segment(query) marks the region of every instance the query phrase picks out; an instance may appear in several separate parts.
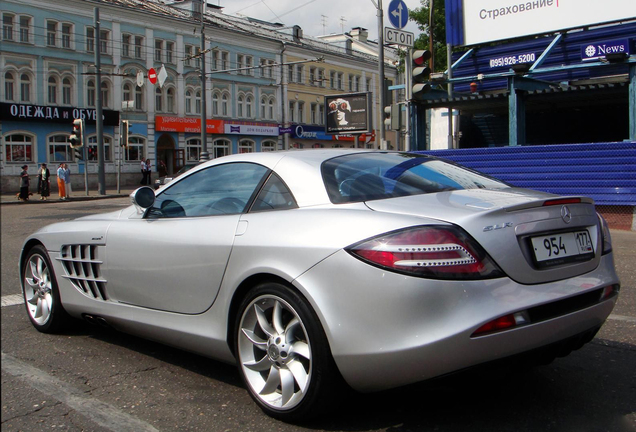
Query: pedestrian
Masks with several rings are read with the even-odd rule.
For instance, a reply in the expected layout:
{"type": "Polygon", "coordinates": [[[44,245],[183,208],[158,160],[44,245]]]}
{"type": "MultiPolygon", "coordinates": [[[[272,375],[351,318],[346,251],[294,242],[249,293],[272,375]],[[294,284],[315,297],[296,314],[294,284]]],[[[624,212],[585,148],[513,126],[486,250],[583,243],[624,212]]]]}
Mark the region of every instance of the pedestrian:
{"type": "Polygon", "coordinates": [[[58,194],[61,200],[65,200],[66,198],[65,183],[65,175],[64,164],[60,163],[57,170],[57,174],[58,194]]]}
{"type": "Polygon", "coordinates": [[[146,161],[142,159],[140,167],[141,167],[142,178],[140,183],[141,185],[145,185],[147,182],[147,178],[146,161]]]}
{"type": "Polygon", "coordinates": [[[71,178],[70,176],[71,172],[68,166],[68,164],[64,163],[64,173],[65,191],[65,195],[66,199],[70,199],[71,192],[72,192],[71,182],[71,178]]]}
{"type": "Polygon", "coordinates": [[[150,159],[146,159],[146,175],[147,173],[146,180],[146,185],[150,185],[151,183],[151,163],[150,159]]]}
{"type": "Polygon", "coordinates": [[[167,167],[164,161],[163,160],[159,160],[158,174],[161,178],[162,177],[167,175],[167,167]]]}
{"type": "Polygon", "coordinates": [[[40,200],[47,200],[50,195],[50,172],[47,167],[46,163],[42,163],[39,171],[38,172],[38,192],[41,196],[40,200]]]}
{"type": "Polygon", "coordinates": [[[28,171],[28,165],[25,164],[21,167],[22,171],[20,175],[20,192],[18,196],[18,199],[25,202],[29,200],[29,183],[30,181],[28,171]]]}

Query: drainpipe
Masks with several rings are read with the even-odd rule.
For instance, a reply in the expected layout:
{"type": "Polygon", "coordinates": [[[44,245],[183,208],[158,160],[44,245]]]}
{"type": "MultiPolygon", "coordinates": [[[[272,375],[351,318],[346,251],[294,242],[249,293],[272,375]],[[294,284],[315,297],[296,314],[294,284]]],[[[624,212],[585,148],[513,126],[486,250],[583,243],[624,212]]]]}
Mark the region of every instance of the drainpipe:
{"type": "MultiPolygon", "coordinates": [[[[283,57],[286,50],[286,43],[283,41],[281,41],[282,48],[280,54],[280,66],[281,74],[280,72],[281,82],[281,99],[282,103],[281,116],[281,123],[284,129],[290,126],[287,122],[287,117],[286,113],[288,104],[287,103],[287,84],[285,76],[284,57],[283,57]]],[[[289,150],[289,134],[285,133],[283,136],[283,150],[289,150]]]]}

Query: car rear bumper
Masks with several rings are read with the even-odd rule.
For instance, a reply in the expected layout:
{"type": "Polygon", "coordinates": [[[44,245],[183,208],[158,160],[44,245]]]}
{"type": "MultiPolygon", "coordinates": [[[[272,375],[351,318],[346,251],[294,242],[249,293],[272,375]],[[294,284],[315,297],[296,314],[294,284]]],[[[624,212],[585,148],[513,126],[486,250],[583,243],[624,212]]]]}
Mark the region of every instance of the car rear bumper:
{"type": "Polygon", "coordinates": [[[601,301],[588,302],[581,307],[564,309],[562,314],[553,314],[535,322],[504,331],[473,337],[475,330],[491,320],[505,315],[560,302],[597,291],[604,287],[618,284],[611,255],[603,257],[598,268],[589,273],[561,281],[534,285],[521,285],[507,278],[478,281],[453,282],[416,278],[388,272],[365,264],[342,251],[325,260],[296,280],[295,284],[311,302],[319,315],[329,341],[333,356],[345,380],[355,389],[361,391],[375,391],[414,383],[484,363],[544,347],[600,327],[612,311],[617,298],[615,294],[601,301]]]}

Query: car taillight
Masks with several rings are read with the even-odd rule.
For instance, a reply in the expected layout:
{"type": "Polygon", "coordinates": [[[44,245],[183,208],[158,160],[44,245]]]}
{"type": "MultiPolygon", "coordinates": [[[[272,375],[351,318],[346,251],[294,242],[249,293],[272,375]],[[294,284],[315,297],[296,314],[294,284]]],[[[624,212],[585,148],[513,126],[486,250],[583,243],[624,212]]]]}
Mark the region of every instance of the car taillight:
{"type": "Polygon", "coordinates": [[[448,226],[422,226],[389,233],[362,242],[351,246],[345,249],[352,255],[368,263],[384,269],[415,276],[439,279],[456,280],[481,279],[501,277],[503,273],[482,248],[471,237],[458,227],[448,226]]]}

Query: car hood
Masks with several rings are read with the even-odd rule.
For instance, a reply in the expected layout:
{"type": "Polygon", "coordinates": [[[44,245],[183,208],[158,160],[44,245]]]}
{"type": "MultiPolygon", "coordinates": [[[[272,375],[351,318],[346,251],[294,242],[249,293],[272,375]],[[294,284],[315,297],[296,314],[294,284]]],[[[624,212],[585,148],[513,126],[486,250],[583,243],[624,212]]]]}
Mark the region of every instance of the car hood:
{"type": "Polygon", "coordinates": [[[476,239],[507,275],[518,282],[530,284],[547,282],[576,276],[594,270],[600,261],[601,239],[598,219],[592,199],[580,197],[582,203],[566,204],[572,217],[567,223],[561,215],[563,204],[547,205],[562,197],[542,192],[516,188],[495,189],[482,189],[458,190],[365,202],[367,206],[374,211],[431,218],[460,226],[476,239]],[[582,229],[588,229],[595,251],[595,258],[589,261],[546,269],[538,269],[533,260],[533,252],[530,246],[530,238],[556,232],[575,231],[582,229]]]}

